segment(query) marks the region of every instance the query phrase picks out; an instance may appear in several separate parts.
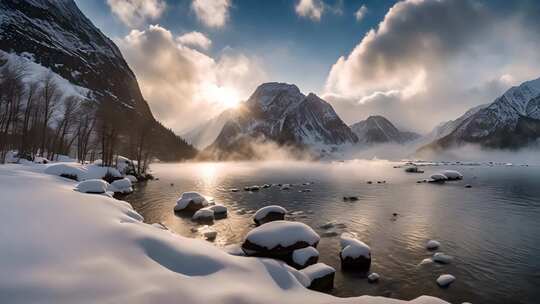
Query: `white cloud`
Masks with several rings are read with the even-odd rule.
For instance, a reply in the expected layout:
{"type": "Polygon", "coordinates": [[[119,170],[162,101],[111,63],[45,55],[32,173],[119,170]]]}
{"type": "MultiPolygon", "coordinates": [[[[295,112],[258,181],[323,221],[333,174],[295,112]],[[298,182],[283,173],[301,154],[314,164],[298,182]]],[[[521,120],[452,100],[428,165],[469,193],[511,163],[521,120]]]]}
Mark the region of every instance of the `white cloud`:
{"type": "Polygon", "coordinates": [[[209,27],[219,28],[223,27],[226,23],[229,17],[229,10],[231,6],[231,0],[193,0],[191,7],[194,11],[198,19],[205,25],[209,27]]]}
{"type": "Polygon", "coordinates": [[[106,0],[113,13],[125,24],[130,27],[137,27],[143,25],[148,20],[154,20],[160,17],[166,7],[166,2],[163,0],[106,0]]]}
{"type": "Polygon", "coordinates": [[[540,45],[532,26],[518,13],[511,15],[499,15],[488,6],[473,0],[404,0],[391,7],[377,28],[369,31],[348,56],[341,56],[332,67],[326,82],[324,96],[336,107],[338,112],[349,123],[360,120],[371,114],[381,114],[400,125],[419,131],[428,131],[441,121],[455,118],[470,107],[491,101],[511,85],[537,77],[540,73],[540,54],[536,51],[540,45]]]}
{"type": "Polygon", "coordinates": [[[195,31],[187,33],[186,33],[176,38],[176,41],[181,44],[192,47],[197,48],[204,50],[208,50],[210,47],[212,43],[212,41],[202,33],[195,31]]]}
{"type": "Polygon", "coordinates": [[[325,9],[324,1],[323,3],[322,0],[299,0],[295,8],[296,13],[300,16],[308,18],[314,21],[320,21],[320,20],[325,9]]]}
{"type": "Polygon", "coordinates": [[[368,11],[368,9],[366,5],[362,5],[355,13],[355,17],[358,22],[361,22],[367,13],[368,11]]]}
{"type": "Polygon", "coordinates": [[[117,42],[125,57],[137,76],[142,91],[156,117],[166,125],[181,133],[219,113],[229,106],[231,102],[245,100],[259,84],[265,80],[265,73],[255,58],[249,57],[232,49],[225,49],[217,58],[213,58],[194,49],[177,42],[178,38],[168,30],[156,24],[143,31],[135,30],[117,42]]]}

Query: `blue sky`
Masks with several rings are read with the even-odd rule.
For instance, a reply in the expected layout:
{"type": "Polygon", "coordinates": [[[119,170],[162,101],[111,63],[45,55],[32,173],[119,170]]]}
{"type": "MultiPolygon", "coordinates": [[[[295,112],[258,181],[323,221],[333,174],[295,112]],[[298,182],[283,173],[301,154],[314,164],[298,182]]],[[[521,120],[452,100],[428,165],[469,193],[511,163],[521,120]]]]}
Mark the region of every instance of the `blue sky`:
{"type": "Polygon", "coordinates": [[[182,133],[246,99],[260,82],[273,81],[295,83],[304,93],[315,92],[329,102],[346,123],[351,124],[372,115],[383,115],[403,129],[426,133],[442,121],[454,119],[472,107],[492,101],[511,86],[540,76],[540,0],[404,0],[398,1],[372,0],[101,0],[75,0],[81,9],[101,30],[115,41],[138,78],[142,91],[156,117],[178,132],[182,133]],[[359,21],[354,15],[363,5],[365,12],[359,21]]]}

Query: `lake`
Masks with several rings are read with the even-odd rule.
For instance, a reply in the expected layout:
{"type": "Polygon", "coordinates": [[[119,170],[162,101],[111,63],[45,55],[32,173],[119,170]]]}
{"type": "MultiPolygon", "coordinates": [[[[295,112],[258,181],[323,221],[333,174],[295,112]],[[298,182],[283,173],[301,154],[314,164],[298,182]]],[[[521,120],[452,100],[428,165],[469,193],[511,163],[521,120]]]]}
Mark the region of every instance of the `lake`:
{"type": "Polygon", "coordinates": [[[364,161],[359,160],[343,162],[262,162],[154,164],[151,172],[160,179],[138,185],[135,193],[125,198],[150,223],[161,222],[176,233],[190,237],[201,238],[200,234],[191,230],[200,226],[187,217],[174,214],[173,207],[183,191],[197,191],[228,207],[229,218],[215,221],[214,227],[219,232],[214,244],[220,247],[241,242],[246,233],[253,228],[252,214],[258,209],[269,204],[279,204],[289,211],[287,219],[306,223],[322,236],[319,246],[320,260],[336,269],[335,287],[331,294],[344,297],[364,295],[385,296],[409,300],[424,294],[439,297],[453,303],[537,303],[540,295],[540,166],[531,166],[443,164],[423,166],[424,174],[407,173],[401,168],[394,168],[398,163],[380,160],[364,161]],[[366,278],[340,272],[339,249],[339,233],[344,231],[355,232],[372,250],[372,271],[381,274],[378,284],[369,284],[366,278]],[[454,257],[451,265],[421,264],[422,260],[434,254],[424,248],[429,239],[438,240],[442,245],[439,250],[454,257]],[[443,169],[456,169],[464,175],[464,180],[442,184],[416,183],[432,174],[443,169]],[[290,191],[284,191],[275,186],[255,192],[244,192],[242,187],[263,184],[295,184],[290,191]],[[434,280],[443,273],[453,274],[457,279],[448,289],[440,289],[434,280]],[[334,229],[338,236],[333,236],[320,226],[332,221],[344,224],[334,229]],[[358,201],[344,201],[343,196],[358,196],[358,201]],[[231,192],[229,188],[239,188],[240,192],[231,192]],[[465,188],[464,184],[470,184],[473,188],[465,188]]]}

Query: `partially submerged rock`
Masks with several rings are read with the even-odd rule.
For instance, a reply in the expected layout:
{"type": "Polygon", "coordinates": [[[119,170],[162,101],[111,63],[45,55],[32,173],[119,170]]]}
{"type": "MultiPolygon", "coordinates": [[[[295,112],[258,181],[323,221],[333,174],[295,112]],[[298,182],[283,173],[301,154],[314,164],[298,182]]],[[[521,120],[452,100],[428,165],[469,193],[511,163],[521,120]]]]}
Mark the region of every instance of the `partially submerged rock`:
{"type": "Polygon", "coordinates": [[[183,211],[194,212],[209,205],[206,198],[197,192],[184,192],[181,196],[173,210],[176,211],[183,211]]]}
{"type": "Polygon", "coordinates": [[[221,204],[215,204],[208,207],[210,209],[214,212],[214,218],[218,219],[225,218],[227,217],[228,211],[227,207],[221,204]]]}
{"type": "Polygon", "coordinates": [[[374,283],[379,281],[380,277],[381,276],[377,273],[371,273],[368,277],[368,282],[370,283],[374,283]]]}
{"type": "Polygon", "coordinates": [[[275,205],[271,205],[262,208],[257,211],[254,216],[254,222],[255,222],[257,226],[274,221],[284,220],[287,210],[284,208],[280,206],[275,205]]]}
{"type": "Polygon", "coordinates": [[[443,183],[449,179],[444,174],[440,173],[435,173],[430,176],[430,182],[434,182],[443,183]]]}
{"type": "Polygon", "coordinates": [[[292,258],[293,252],[298,249],[309,247],[316,247],[320,239],[319,235],[308,226],[299,222],[274,221],[255,228],[248,233],[242,245],[242,249],[251,256],[267,257],[282,260],[292,265],[292,258]]]}
{"type": "Polygon", "coordinates": [[[321,291],[328,291],[333,289],[334,283],[335,269],[323,263],[318,263],[307,267],[299,271],[303,274],[309,279],[309,283],[307,287],[312,290],[321,291]]]}
{"type": "Polygon", "coordinates": [[[344,196],[343,199],[343,201],[357,201],[359,200],[358,196],[344,196]]]}
{"type": "Polygon", "coordinates": [[[84,193],[97,194],[101,194],[106,193],[109,187],[109,183],[101,179],[90,179],[81,182],[77,184],[75,190],[84,193]]]}
{"type": "Polygon", "coordinates": [[[440,263],[443,264],[448,264],[452,262],[453,257],[449,255],[447,255],[441,252],[438,252],[434,254],[432,258],[434,262],[440,263]]]}
{"type": "Polygon", "coordinates": [[[343,271],[344,270],[363,272],[368,272],[370,268],[371,262],[371,254],[370,247],[364,243],[356,239],[354,235],[350,233],[343,233],[340,240],[341,246],[340,258],[343,271]]]}
{"type": "Polygon", "coordinates": [[[319,253],[314,247],[310,247],[294,250],[293,253],[292,258],[293,264],[292,266],[298,269],[301,269],[311,265],[318,263],[319,253]]]}
{"type": "Polygon", "coordinates": [[[454,282],[456,278],[452,275],[448,274],[443,274],[438,277],[436,281],[439,286],[444,288],[447,287],[454,282]]]}
{"type": "Polygon", "coordinates": [[[441,245],[439,244],[441,243],[435,240],[429,240],[426,245],[426,249],[430,250],[434,250],[438,249],[441,245]]]}
{"type": "Polygon", "coordinates": [[[131,180],[126,177],[127,178],[120,179],[113,181],[110,185],[109,190],[118,193],[126,194],[134,192],[133,191],[131,180]]]}
{"type": "Polygon", "coordinates": [[[210,207],[207,207],[200,209],[193,214],[192,219],[193,221],[204,222],[212,222],[214,219],[214,212],[210,207]]]}
{"type": "Polygon", "coordinates": [[[454,170],[445,170],[441,173],[444,175],[449,179],[447,180],[459,180],[463,179],[463,175],[459,172],[454,170]]]}

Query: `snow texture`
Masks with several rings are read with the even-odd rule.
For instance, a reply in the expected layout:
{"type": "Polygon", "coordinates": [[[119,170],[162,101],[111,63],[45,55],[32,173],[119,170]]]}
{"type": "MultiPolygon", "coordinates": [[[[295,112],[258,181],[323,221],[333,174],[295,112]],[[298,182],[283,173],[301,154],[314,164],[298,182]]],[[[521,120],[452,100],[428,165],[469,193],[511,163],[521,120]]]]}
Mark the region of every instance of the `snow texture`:
{"type": "Polygon", "coordinates": [[[357,258],[361,256],[367,258],[371,258],[371,254],[370,247],[361,241],[357,240],[353,234],[349,233],[342,233],[340,237],[340,242],[342,250],[340,254],[342,258],[350,257],[351,258],[357,258]]]}
{"type": "Polygon", "coordinates": [[[83,193],[93,193],[100,194],[105,193],[108,189],[110,185],[105,181],[101,179],[89,179],[91,180],[87,180],[83,181],[76,185],[75,190],[76,190],[83,193]]]}
{"type": "Polygon", "coordinates": [[[312,281],[316,279],[321,278],[329,274],[334,273],[335,273],[335,269],[334,268],[323,263],[316,263],[318,264],[311,265],[299,271],[304,274],[312,281]]]}
{"type": "Polygon", "coordinates": [[[252,229],[246,236],[246,240],[252,243],[268,249],[274,248],[278,246],[286,247],[291,246],[298,242],[304,241],[311,246],[315,245],[319,242],[320,238],[316,232],[308,226],[299,222],[274,221],[252,229]]]}
{"type": "Polygon", "coordinates": [[[295,264],[300,265],[305,265],[308,260],[313,257],[317,257],[319,256],[319,252],[313,247],[305,247],[307,248],[298,249],[293,252],[293,260],[295,264]]]}
{"type": "Polygon", "coordinates": [[[117,180],[116,180],[111,183],[109,189],[109,191],[111,191],[119,193],[123,193],[125,194],[133,192],[132,184],[130,180],[131,179],[125,178],[117,180]]]}

